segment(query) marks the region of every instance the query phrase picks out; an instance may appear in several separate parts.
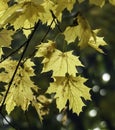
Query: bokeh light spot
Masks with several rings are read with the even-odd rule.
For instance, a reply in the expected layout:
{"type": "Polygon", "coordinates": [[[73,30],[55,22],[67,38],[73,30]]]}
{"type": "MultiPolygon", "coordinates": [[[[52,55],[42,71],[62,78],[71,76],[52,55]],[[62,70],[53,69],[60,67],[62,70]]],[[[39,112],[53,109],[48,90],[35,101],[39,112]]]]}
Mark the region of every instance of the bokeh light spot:
{"type": "Polygon", "coordinates": [[[109,73],[104,73],[102,76],[102,80],[106,82],[108,82],[109,81],[111,77],[109,73]]]}
{"type": "Polygon", "coordinates": [[[97,114],[97,110],[95,109],[93,109],[89,111],[89,116],[91,117],[95,117],[97,114]]]}
{"type": "Polygon", "coordinates": [[[105,89],[101,89],[100,91],[100,95],[103,96],[105,96],[107,92],[106,91],[105,89]]]}
{"type": "Polygon", "coordinates": [[[99,87],[98,85],[94,85],[92,89],[94,93],[95,92],[98,92],[100,88],[99,87]]]}
{"type": "Polygon", "coordinates": [[[98,127],[97,127],[92,130],[102,130],[98,127]]]}

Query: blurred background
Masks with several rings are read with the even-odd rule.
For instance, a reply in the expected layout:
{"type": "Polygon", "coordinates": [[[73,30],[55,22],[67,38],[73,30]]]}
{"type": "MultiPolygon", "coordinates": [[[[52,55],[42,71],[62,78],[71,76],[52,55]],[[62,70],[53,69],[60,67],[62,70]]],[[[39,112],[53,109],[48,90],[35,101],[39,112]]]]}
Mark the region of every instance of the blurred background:
{"type": "MultiPolygon", "coordinates": [[[[92,101],[87,101],[85,107],[83,107],[83,112],[81,112],[79,116],[75,114],[68,110],[64,111],[61,114],[56,108],[55,103],[50,105],[50,110],[48,115],[44,117],[43,123],[40,122],[36,112],[34,108],[30,107],[28,111],[24,112],[19,108],[15,108],[15,112],[14,110],[9,117],[4,111],[5,118],[12,124],[9,124],[1,115],[0,118],[0,130],[15,130],[11,125],[15,126],[17,130],[74,130],[115,130],[115,7],[107,3],[101,8],[93,5],[89,5],[87,1],[78,6],[76,3],[72,12],[72,14],[65,10],[63,15],[63,19],[61,25],[62,30],[71,23],[73,16],[76,12],[81,11],[88,20],[93,30],[94,29],[101,28],[100,36],[104,36],[104,40],[108,43],[108,46],[102,48],[106,54],[102,54],[94,50],[90,47],[80,52],[75,51],[76,55],[79,52],[80,58],[85,66],[85,68],[81,68],[82,75],[88,78],[87,86],[91,88],[91,95],[92,101]]],[[[15,34],[11,49],[7,48],[4,48],[4,53],[9,53],[15,48],[17,44],[22,44],[25,38],[20,30],[17,34],[15,34]],[[20,38],[22,39],[20,42],[20,38]]],[[[39,78],[37,82],[45,91],[48,87],[51,74],[47,73],[48,74],[43,74],[38,76],[39,78]]],[[[45,33],[48,28],[44,25],[41,24],[40,28],[37,31],[32,41],[33,46],[40,41],[40,39],[45,33]]],[[[58,29],[54,29],[49,32],[47,38],[51,39],[55,37],[59,33],[58,29]]],[[[35,63],[39,66],[39,70],[36,69],[36,75],[40,72],[42,66],[40,65],[41,59],[35,59],[35,63]]],[[[57,42],[64,40],[63,36],[60,36],[57,42]]],[[[76,47],[72,45],[68,47],[70,49],[76,47]]],[[[18,54],[13,57],[17,57],[21,54],[18,54]]],[[[58,48],[62,49],[59,44],[58,48]]]]}

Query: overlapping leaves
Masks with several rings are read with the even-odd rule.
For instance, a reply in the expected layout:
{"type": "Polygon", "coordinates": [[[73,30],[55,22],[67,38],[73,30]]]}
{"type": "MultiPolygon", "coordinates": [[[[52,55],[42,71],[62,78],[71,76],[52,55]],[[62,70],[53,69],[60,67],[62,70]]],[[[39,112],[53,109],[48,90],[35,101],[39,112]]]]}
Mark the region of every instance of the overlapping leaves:
{"type": "MultiPolygon", "coordinates": [[[[80,76],[76,76],[76,74],[79,75],[77,68],[79,66],[83,66],[78,56],[74,55],[72,50],[66,51],[62,51],[57,48],[57,43],[53,40],[48,40],[48,42],[44,42],[40,43],[35,47],[36,52],[33,57],[44,57],[41,63],[43,66],[41,73],[46,73],[44,72],[52,71],[52,77],[54,80],[47,89],[46,93],[50,94],[55,94],[54,98],[56,101],[57,108],[61,111],[69,104],[69,109],[72,109],[73,112],[79,114],[82,110],[82,108],[85,104],[82,99],[83,98],[86,100],[90,100],[90,92],[89,94],[90,89],[85,85],[86,79],[80,76]]],[[[35,23],[39,20],[44,24],[50,25],[50,28],[54,27],[59,21],[61,22],[62,13],[64,9],[67,9],[70,13],[76,1],[77,0],[57,0],[59,1],[53,0],[15,0],[16,3],[11,6],[8,5],[8,0],[0,0],[0,29],[1,27],[0,36],[0,55],[4,54],[2,53],[2,47],[9,47],[11,44],[12,36],[14,32],[5,28],[11,24],[15,30],[22,29],[27,37],[31,32],[34,27],[35,23]],[[56,21],[51,24],[52,20],[56,21]]],[[[34,63],[30,60],[29,55],[25,61],[23,61],[23,54],[20,62],[16,60],[7,59],[0,63],[0,76],[1,82],[5,82],[5,87],[4,85],[5,91],[1,92],[0,99],[0,104],[5,105],[7,113],[9,114],[13,111],[16,106],[21,107],[24,111],[28,110],[30,103],[34,107],[38,113],[40,119],[42,120],[42,116],[48,114],[49,109],[45,109],[43,108],[53,101],[45,96],[39,93],[39,89],[34,83],[31,79],[32,76],[35,76],[33,67],[34,63]],[[21,63],[18,67],[15,75],[13,81],[11,81],[13,75],[12,71],[16,69],[18,63],[21,63]],[[10,88],[7,87],[11,84],[10,88]],[[6,98],[4,102],[5,96],[6,98]],[[37,94],[33,93],[36,92],[37,94]]],[[[77,24],[71,27],[66,27],[65,31],[63,32],[67,45],[75,42],[77,38],[79,40],[75,45],[85,50],[88,45],[100,52],[103,53],[102,49],[99,47],[107,44],[102,37],[97,36],[99,31],[98,29],[92,30],[88,20],[79,13],[74,20],[77,24]]],[[[105,0],[97,1],[93,0],[88,3],[97,5],[101,7],[105,4],[105,0]]],[[[114,6],[115,1],[109,0],[114,6]]],[[[83,0],[78,0],[79,4],[83,2],[83,0]]],[[[61,34],[62,33],[59,28],[59,24],[57,26],[61,34]]]]}

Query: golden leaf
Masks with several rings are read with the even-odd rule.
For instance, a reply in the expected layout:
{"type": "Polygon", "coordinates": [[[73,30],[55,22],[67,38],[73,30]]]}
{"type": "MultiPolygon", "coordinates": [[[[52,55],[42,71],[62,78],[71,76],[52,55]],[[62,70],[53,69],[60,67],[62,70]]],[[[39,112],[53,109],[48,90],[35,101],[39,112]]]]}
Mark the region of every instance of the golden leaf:
{"type": "MultiPolygon", "coordinates": [[[[36,22],[40,19],[39,15],[42,11],[43,14],[44,10],[44,9],[41,4],[43,2],[41,2],[34,0],[28,0],[24,1],[20,0],[22,1],[18,1],[18,3],[8,8],[0,18],[0,25],[3,26],[9,23],[12,23],[10,24],[14,25],[15,30],[16,30],[23,27],[24,28],[29,28],[34,27],[35,23],[36,22]]],[[[26,29],[26,35],[30,34],[28,33],[26,29]]],[[[29,30],[28,30],[29,32],[31,31],[29,30]]]]}
{"type": "Polygon", "coordinates": [[[110,3],[115,6],[115,0],[109,0],[110,3]]]}
{"type": "Polygon", "coordinates": [[[93,30],[94,34],[95,34],[96,40],[95,41],[93,37],[90,37],[88,44],[90,46],[96,50],[101,53],[104,53],[102,49],[98,47],[107,45],[107,43],[102,39],[105,37],[101,37],[97,36],[96,35],[100,30],[101,29],[95,29],[97,30],[93,30]]]}
{"type": "MultiPolygon", "coordinates": [[[[14,108],[16,106],[21,106],[21,107],[24,111],[27,110],[29,105],[32,100],[33,102],[33,97],[34,97],[32,89],[36,91],[38,88],[38,87],[34,85],[34,84],[30,78],[32,76],[34,76],[34,71],[32,67],[35,64],[29,60],[27,60],[24,64],[24,65],[19,67],[12,83],[9,91],[7,95],[7,97],[5,101],[6,108],[6,112],[7,111],[9,115],[10,113],[14,108]]],[[[5,72],[0,73],[0,79],[2,79],[2,82],[6,82],[8,84],[4,85],[6,86],[8,85],[12,77],[12,70],[15,70],[16,66],[16,61],[9,60],[9,63],[6,59],[6,61],[2,62],[2,66],[0,63],[0,67],[5,68],[5,72]]],[[[3,92],[3,95],[5,95],[5,92],[3,92]]],[[[6,88],[7,91],[7,86],[6,88]]],[[[3,97],[4,99],[4,96],[3,97]]]]}
{"type": "Polygon", "coordinates": [[[105,3],[105,0],[89,0],[90,4],[94,4],[98,6],[103,7],[105,3]]]}
{"type": "Polygon", "coordinates": [[[55,50],[55,42],[50,40],[46,43],[42,43],[36,47],[38,50],[36,53],[35,57],[46,57],[46,58],[50,56],[48,55],[51,55],[55,50]]]}
{"type": "Polygon", "coordinates": [[[74,56],[72,53],[72,51],[69,51],[64,53],[56,49],[55,50],[48,58],[43,60],[43,62],[42,62],[44,66],[43,65],[43,69],[42,72],[46,72],[52,70],[53,70],[53,76],[65,76],[66,73],[68,73],[74,76],[75,76],[77,72],[76,67],[77,66],[82,66],[81,62],[79,61],[78,57],[74,56]]]}
{"type": "Polygon", "coordinates": [[[0,31],[0,47],[9,47],[11,43],[12,37],[12,35],[15,33],[11,30],[2,29],[4,30],[0,31]]]}
{"type": "Polygon", "coordinates": [[[90,88],[86,87],[84,84],[85,81],[86,83],[86,79],[82,77],[78,76],[79,77],[75,77],[68,75],[65,77],[55,77],[55,81],[52,83],[50,83],[50,86],[46,92],[50,94],[55,93],[55,97],[54,98],[56,99],[56,103],[57,107],[59,110],[60,111],[65,108],[65,107],[67,103],[68,100],[69,102],[69,109],[72,109],[73,112],[78,114],[82,111],[82,107],[85,105],[82,100],[81,97],[82,97],[86,100],[90,100],[90,93],[89,95],[90,88]]]}

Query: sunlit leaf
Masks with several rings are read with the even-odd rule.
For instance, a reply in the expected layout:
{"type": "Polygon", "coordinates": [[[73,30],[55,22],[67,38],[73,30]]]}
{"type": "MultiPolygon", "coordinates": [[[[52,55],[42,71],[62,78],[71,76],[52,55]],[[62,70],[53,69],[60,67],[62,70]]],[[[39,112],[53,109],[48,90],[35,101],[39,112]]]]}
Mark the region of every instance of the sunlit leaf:
{"type": "Polygon", "coordinates": [[[56,103],[57,107],[59,110],[60,111],[65,108],[65,107],[67,103],[68,100],[69,102],[69,109],[72,109],[73,112],[78,114],[82,111],[82,107],[85,105],[82,100],[81,97],[82,97],[86,100],[90,100],[90,96],[89,92],[90,90],[86,85],[85,87],[84,82],[86,82],[86,79],[82,77],[78,76],[78,77],[69,76],[69,75],[65,77],[55,77],[55,79],[54,83],[51,83],[49,89],[48,87],[47,93],[52,94],[50,93],[55,93],[55,97],[54,98],[56,99],[56,103]]]}
{"type": "MultiPolygon", "coordinates": [[[[108,44],[102,39],[105,37],[102,37],[96,36],[96,40],[95,41],[93,37],[90,37],[88,44],[90,46],[95,49],[101,53],[103,53],[103,51],[100,47],[100,46],[104,46],[108,44]]],[[[97,29],[93,31],[95,34],[95,35],[100,31],[97,29]]]]}
{"type": "MultiPolygon", "coordinates": [[[[27,60],[24,64],[23,66],[20,66],[15,76],[10,88],[9,92],[8,92],[6,100],[5,99],[6,110],[8,113],[9,115],[12,110],[13,110],[15,106],[21,106],[21,107],[24,111],[27,110],[30,103],[33,99],[34,96],[33,93],[32,89],[36,91],[38,88],[34,84],[30,78],[32,76],[34,76],[34,71],[32,67],[35,64],[29,60],[27,60]]],[[[12,70],[15,70],[16,62],[16,61],[9,60],[9,61],[2,64],[2,69],[3,67],[5,68],[5,72],[0,73],[0,79],[2,79],[2,82],[6,82],[8,84],[5,86],[9,86],[8,85],[12,76],[12,70]],[[3,64],[5,65],[7,66],[3,66],[3,64]]],[[[5,91],[4,94],[5,96],[5,91]]],[[[7,91],[7,87],[6,88],[7,91]]],[[[4,99],[4,96],[3,97],[4,99]]]]}
{"type": "Polygon", "coordinates": [[[0,31],[0,47],[9,47],[11,43],[12,37],[12,35],[15,33],[11,30],[2,29],[4,30],[0,31]]]}
{"type": "Polygon", "coordinates": [[[115,0],[109,0],[110,3],[115,6],[115,0]]]}
{"type": "Polygon", "coordinates": [[[103,7],[105,3],[105,0],[89,0],[90,4],[93,4],[98,6],[103,7]]]}
{"type": "Polygon", "coordinates": [[[48,60],[46,59],[44,59],[42,63],[43,63],[44,67],[43,65],[43,71],[41,72],[46,72],[52,70],[53,70],[53,76],[65,76],[66,73],[68,73],[75,76],[77,72],[76,67],[77,66],[82,66],[82,65],[78,57],[74,56],[72,53],[72,51],[66,52],[64,53],[56,49],[55,50],[48,58],[48,60]]]}

